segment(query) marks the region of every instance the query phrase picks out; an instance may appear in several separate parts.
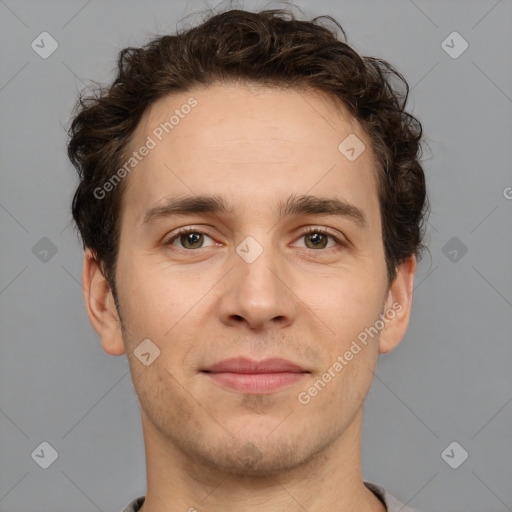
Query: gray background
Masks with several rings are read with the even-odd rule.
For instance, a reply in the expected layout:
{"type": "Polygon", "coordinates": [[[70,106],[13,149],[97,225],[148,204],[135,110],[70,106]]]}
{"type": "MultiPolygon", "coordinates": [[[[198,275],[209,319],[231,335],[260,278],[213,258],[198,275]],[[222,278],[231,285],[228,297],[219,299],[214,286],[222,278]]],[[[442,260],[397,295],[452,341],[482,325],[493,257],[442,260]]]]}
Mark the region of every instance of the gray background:
{"type": "MultiPolygon", "coordinates": [[[[402,501],[425,512],[512,510],[512,368],[512,235],[512,85],[512,0],[453,1],[338,1],[316,0],[313,5],[297,1],[307,17],[328,13],[340,21],[357,51],[389,60],[405,75],[412,89],[408,109],[422,120],[428,145],[424,161],[432,207],[427,240],[431,250],[420,263],[416,278],[412,318],[405,338],[395,351],[381,356],[366,404],[363,434],[363,478],[382,485],[402,501]],[[440,44],[455,30],[470,44],[458,58],[452,58],[440,44]],[[455,440],[470,456],[455,470],[440,454],[455,440]]],[[[145,493],[145,462],[139,407],[125,358],[106,355],[86,316],[80,285],[83,253],[70,222],[70,201],[78,179],[65,154],[66,127],[79,90],[92,81],[110,82],[117,52],[127,45],[141,45],[154,35],[173,31],[181,18],[209,7],[205,1],[28,1],[0,0],[0,138],[1,172],[0,201],[1,248],[0,283],[1,340],[0,351],[0,512],[119,511],[132,499],[145,493]],[[48,31],[60,46],[51,56],[43,60],[30,46],[42,31],[48,31]],[[58,452],[58,459],[47,469],[42,469],[30,455],[45,440],[58,452]]],[[[266,2],[244,2],[251,11],[266,6],[266,2]]],[[[449,453],[453,462],[460,458],[461,447],[449,453]]],[[[460,40],[449,44],[459,50],[460,40]]]]}

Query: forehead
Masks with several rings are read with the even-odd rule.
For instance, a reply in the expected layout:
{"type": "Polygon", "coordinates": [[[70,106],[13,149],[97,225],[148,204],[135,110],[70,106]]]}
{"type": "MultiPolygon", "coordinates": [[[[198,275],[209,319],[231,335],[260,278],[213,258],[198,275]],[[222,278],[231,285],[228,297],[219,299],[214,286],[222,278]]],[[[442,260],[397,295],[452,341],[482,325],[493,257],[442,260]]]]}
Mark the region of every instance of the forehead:
{"type": "Polygon", "coordinates": [[[297,144],[326,150],[336,148],[342,131],[356,134],[364,139],[366,135],[357,121],[340,101],[320,91],[304,90],[293,88],[278,88],[253,84],[240,85],[216,83],[186,92],[168,94],[150,106],[144,114],[134,134],[134,139],[143,142],[143,137],[152,133],[158,142],[171,145],[176,141],[186,138],[190,144],[199,145],[206,150],[218,150],[220,143],[237,144],[240,140],[256,145],[260,143],[269,144],[273,140],[282,144],[297,144]]]}
{"type": "Polygon", "coordinates": [[[375,159],[368,136],[344,106],[322,92],[293,89],[281,89],[264,86],[215,84],[204,88],[167,95],[150,106],[143,116],[131,140],[129,150],[135,151],[144,145],[152,147],[129,175],[123,201],[123,212],[127,206],[136,211],[139,218],[147,208],[170,194],[224,194],[245,205],[275,197],[318,192],[319,196],[338,191],[345,198],[362,204],[371,192],[376,198],[376,172],[375,159]],[[347,149],[357,151],[356,158],[347,149]]]}

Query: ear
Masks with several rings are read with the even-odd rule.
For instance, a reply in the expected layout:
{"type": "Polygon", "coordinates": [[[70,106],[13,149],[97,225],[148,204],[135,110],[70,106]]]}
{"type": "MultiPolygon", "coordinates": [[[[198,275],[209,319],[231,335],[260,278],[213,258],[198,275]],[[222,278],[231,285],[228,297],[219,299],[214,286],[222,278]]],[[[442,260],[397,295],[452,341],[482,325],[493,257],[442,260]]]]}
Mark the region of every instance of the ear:
{"type": "Polygon", "coordinates": [[[111,355],[121,355],[126,352],[122,336],[121,325],[110,287],[102,272],[100,267],[91,250],[88,247],[85,252],[82,280],[82,286],[87,313],[91,324],[100,337],[104,351],[111,355]]]}
{"type": "Polygon", "coordinates": [[[379,353],[386,353],[391,351],[399,344],[406,332],[409,321],[413,296],[413,289],[414,277],[417,264],[415,256],[411,256],[397,268],[397,274],[388,292],[384,311],[385,319],[385,327],[381,330],[379,340],[379,353]]]}

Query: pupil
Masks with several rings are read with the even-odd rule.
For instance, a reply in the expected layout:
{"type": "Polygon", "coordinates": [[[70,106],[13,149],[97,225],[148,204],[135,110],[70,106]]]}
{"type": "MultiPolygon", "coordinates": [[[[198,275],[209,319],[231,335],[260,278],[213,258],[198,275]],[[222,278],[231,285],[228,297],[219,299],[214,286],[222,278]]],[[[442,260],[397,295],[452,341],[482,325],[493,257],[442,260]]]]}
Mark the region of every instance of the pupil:
{"type": "Polygon", "coordinates": [[[313,245],[317,246],[317,245],[321,244],[322,240],[322,239],[324,235],[318,233],[314,233],[310,235],[309,234],[310,239],[315,240],[317,241],[313,241],[313,245]]]}
{"type": "Polygon", "coordinates": [[[196,234],[198,233],[189,233],[185,235],[187,242],[193,245],[197,242],[199,238],[199,241],[202,235],[196,234]]]}

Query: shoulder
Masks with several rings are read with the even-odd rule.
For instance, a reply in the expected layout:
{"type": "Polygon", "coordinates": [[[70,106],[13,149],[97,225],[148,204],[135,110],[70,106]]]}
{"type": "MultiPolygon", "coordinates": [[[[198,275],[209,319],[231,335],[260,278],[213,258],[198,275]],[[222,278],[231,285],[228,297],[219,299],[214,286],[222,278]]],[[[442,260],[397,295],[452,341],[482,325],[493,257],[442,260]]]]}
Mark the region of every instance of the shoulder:
{"type": "Polygon", "coordinates": [[[364,485],[373,492],[374,492],[385,505],[388,512],[421,512],[416,509],[411,508],[406,506],[392,495],[383,487],[371,482],[364,481],[364,485]]]}
{"type": "Polygon", "coordinates": [[[137,512],[142,506],[144,502],[146,496],[142,496],[137,498],[131,502],[124,508],[122,512],[137,512]]]}
{"type": "MultiPolygon", "coordinates": [[[[420,512],[420,511],[406,506],[392,495],[384,488],[374,483],[365,481],[364,483],[366,487],[376,494],[386,506],[388,512],[420,512]]],[[[132,501],[122,512],[137,512],[142,506],[146,496],[141,496],[132,501]]]]}

